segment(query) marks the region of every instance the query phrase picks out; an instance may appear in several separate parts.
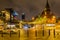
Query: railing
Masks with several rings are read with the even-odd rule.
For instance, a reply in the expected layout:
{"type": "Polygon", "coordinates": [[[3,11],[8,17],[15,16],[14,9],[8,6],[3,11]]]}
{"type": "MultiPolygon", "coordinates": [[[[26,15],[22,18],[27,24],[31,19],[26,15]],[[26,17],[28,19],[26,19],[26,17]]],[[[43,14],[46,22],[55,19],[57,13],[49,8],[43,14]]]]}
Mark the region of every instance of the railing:
{"type": "Polygon", "coordinates": [[[54,29],[52,30],[53,29],[43,30],[29,30],[31,29],[27,30],[21,29],[19,31],[15,32],[9,31],[11,32],[6,32],[0,31],[0,33],[1,37],[5,37],[3,36],[7,34],[11,37],[12,35],[16,35],[17,33],[18,37],[23,37],[21,36],[26,37],[31,37],[31,38],[35,37],[39,38],[40,37],[50,36],[51,34],[52,33],[53,33],[53,36],[56,37],[56,35],[60,35],[60,32],[59,32],[54,29]],[[51,31],[52,31],[53,32],[51,32],[51,31]]]}

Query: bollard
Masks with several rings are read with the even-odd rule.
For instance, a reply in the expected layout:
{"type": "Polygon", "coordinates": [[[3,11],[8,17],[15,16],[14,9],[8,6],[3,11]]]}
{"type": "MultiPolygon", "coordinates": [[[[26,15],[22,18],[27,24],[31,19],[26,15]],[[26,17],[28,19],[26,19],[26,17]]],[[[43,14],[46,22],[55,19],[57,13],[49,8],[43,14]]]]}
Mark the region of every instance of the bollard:
{"type": "Polygon", "coordinates": [[[1,34],[1,37],[3,37],[3,31],[1,34]]]}
{"type": "Polygon", "coordinates": [[[10,32],[10,38],[11,36],[11,30],[10,32]]]}
{"type": "Polygon", "coordinates": [[[37,30],[35,30],[35,37],[37,37],[37,30]]]}
{"type": "Polygon", "coordinates": [[[19,31],[19,38],[20,36],[20,29],[19,31]]]}
{"type": "Polygon", "coordinates": [[[50,35],[50,29],[48,33],[49,33],[49,37],[50,35]]]}
{"type": "Polygon", "coordinates": [[[44,30],[42,30],[42,33],[44,37],[44,30]]]}
{"type": "Polygon", "coordinates": [[[27,30],[27,37],[29,37],[29,30],[27,30]]]}
{"type": "Polygon", "coordinates": [[[55,28],[54,30],[54,38],[55,36],[55,28]]]}

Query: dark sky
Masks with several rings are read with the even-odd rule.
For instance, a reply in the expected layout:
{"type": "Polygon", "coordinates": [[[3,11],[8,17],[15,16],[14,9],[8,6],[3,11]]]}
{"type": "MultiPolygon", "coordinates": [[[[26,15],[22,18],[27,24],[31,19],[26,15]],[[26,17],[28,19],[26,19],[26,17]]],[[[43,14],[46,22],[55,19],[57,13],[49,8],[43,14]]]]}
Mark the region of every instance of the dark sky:
{"type": "MultiPolygon", "coordinates": [[[[41,14],[41,13],[44,9],[45,8],[46,0],[0,0],[0,9],[7,8],[14,8],[19,14],[20,19],[21,17],[21,13],[25,13],[26,17],[26,19],[31,19],[32,16],[37,16],[35,15],[41,14]]],[[[60,0],[49,0],[49,4],[51,8],[51,10],[57,17],[60,16],[60,0]]]]}

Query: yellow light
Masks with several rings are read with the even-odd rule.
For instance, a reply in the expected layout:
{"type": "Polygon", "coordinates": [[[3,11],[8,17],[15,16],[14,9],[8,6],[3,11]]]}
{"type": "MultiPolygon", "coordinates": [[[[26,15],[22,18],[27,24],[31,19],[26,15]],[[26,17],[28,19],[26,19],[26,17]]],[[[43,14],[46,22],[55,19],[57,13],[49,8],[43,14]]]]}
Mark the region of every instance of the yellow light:
{"type": "Polygon", "coordinates": [[[33,20],[36,18],[32,17],[32,21],[33,20]]]}
{"type": "Polygon", "coordinates": [[[46,16],[43,17],[46,18],[46,16]]]}
{"type": "Polygon", "coordinates": [[[5,13],[7,11],[2,11],[0,12],[5,13]]]}
{"type": "Polygon", "coordinates": [[[53,18],[56,18],[54,15],[53,18]]]}
{"type": "Polygon", "coordinates": [[[60,21],[57,22],[60,24],[60,21]]]}
{"type": "Polygon", "coordinates": [[[48,9],[45,8],[44,10],[46,11],[48,9]]]}
{"type": "Polygon", "coordinates": [[[45,10],[45,15],[47,15],[46,11],[45,10]]]}

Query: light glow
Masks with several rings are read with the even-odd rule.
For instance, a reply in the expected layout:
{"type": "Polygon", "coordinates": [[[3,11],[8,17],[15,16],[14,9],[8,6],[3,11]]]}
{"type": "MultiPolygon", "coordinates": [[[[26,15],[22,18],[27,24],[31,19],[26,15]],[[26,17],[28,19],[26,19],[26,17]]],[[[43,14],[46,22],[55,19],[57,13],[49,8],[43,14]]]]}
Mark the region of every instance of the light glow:
{"type": "Polygon", "coordinates": [[[46,24],[46,26],[55,26],[55,24],[46,24]]]}

